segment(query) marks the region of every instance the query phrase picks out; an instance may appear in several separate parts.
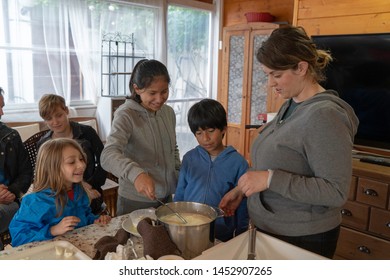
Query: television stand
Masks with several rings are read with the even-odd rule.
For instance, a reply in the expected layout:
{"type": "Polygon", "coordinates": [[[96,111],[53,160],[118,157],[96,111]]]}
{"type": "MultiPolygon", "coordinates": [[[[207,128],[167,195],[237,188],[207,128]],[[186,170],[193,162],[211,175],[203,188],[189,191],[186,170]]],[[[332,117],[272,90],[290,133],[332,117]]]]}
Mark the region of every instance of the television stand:
{"type": "Polygon", "coordinates": [[[360,158],[360,161],[363,162],[375,164],[386,166],[389,166],[390,168],[390,159],[386,158],[379,157],[375,157],[371,156],[373,157],[364,157],[360,158]]]}

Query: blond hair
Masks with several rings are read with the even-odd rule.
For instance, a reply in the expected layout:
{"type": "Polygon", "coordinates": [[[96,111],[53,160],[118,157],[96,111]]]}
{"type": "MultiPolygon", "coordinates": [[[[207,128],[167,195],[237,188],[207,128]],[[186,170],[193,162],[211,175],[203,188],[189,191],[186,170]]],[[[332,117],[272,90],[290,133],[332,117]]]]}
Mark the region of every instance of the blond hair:
{"type": "MultiPolygon", "coordinates": [[[[53,191],[56,201],[57,216],[61,216],[68,199],[66,185],[62,172],[63,156],[63,150],[67,147],[72,147],[79,151],[85,163],[86,161],[86,157],[80,145],[75,140],[66,138],[57,138],[45,142],[39,149],[36,162],[34,185],[34,192],[36,192],[47,189],[51,189],[53,191]]],[[[84,190],[84,188],[81,183],[80,184],[84,190]]]]}
{"type": "Polygon", "coordinates": [[[39,113],[41,117],[45,120],[49,118],[53,114],[55,110],[59,107],[64,110],[67,110],[67,108],[65,100],[62,96],[54,94],[46,94],[41,97],[41,98],[39,102],[39,113]]]}

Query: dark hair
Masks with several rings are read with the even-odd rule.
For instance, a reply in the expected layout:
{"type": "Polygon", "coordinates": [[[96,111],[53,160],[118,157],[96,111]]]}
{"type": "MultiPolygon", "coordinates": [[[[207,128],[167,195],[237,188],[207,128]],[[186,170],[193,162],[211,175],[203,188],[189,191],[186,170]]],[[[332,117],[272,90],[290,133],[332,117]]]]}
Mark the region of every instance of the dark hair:
{"type": "Polygon", "coordinates": [[[268,67],[274,70],[280,70],[297,69],[299,61],[304,61],[308,63],[308,71],[317,82],[325,81],[324,69],[332,59],[330,53],[324,50],[317,49],[315,44],[302,27],[287,26],[275,29],[267,40],[263,42],[256,55],[259,62],[268,67]]]}
{"type": "Polygon", "coordinates": [[[143,89],[149,87],[155,78],[163,76],[166,80],[169,85],[170,81],[170,77],[167,69],[165,65],[157,60],[153,60],[143,59],[138,62],[134,67],[129,83],[129,88],[131,94],[129,98],[134,100],[139,103],[141,103],[140,95],[136,94],[135,90],[133,86],[135,84],[139,89],[143,89]]]}
{"type": "Polygon", "coordinates": [[[3,96],[4,95],[4,91],[2,87],[0,87],[0,96],[3,96]]]}
{"type": "Polygon", "coordinates": [[[188,123],[193,134],[195,134],[198,129],[216,128],[222,130],[227,126],[227,121],[226,112],[222,104],[215,100],[211,99],[203,99],[193,105],[190,109],[188,113],[188,123]]]}

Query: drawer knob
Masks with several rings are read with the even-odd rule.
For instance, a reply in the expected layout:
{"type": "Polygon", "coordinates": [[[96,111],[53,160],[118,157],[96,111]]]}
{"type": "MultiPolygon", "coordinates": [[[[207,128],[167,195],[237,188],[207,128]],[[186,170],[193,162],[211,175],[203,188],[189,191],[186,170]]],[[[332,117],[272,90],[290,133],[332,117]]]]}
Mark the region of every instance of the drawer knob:
{"type": "Polygon", "coordinates": [[[352,212],[350,210],[346,209],[342,209],[341,212],[342,215],[345,216],[350,216],[348,217],[352,216],[352,212]]]}
{"type": "Polygon", "coordinates": [[[366,189],[365,191],[364,189],[364,194],[371,196],[378,196],[378,194],[375,190],[371,189],[366,189]]]}
{"type": "Polygon", "coordinates": [[[390,222],[385,225],[389,228],[390,228],[390,222]]]}
{"type": "Polygon", "coordinates": [[[370,254],[371,253],[369,248],[368,248],[365,246],[359,246],[358,249],[359,251],[366,254],[370,254]]]}

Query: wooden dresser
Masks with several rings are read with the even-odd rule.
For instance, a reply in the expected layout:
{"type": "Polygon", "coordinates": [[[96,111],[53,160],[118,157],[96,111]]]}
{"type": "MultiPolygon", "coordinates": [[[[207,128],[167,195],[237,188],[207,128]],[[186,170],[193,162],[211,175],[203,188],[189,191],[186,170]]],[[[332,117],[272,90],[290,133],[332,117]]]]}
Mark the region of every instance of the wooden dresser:
{"type": "Polygon", "coordinates": [[[361,162],[357,159],[353,159],[353,173],[348,200],[342,210],[343,220],[339,239],[336,251],[335,259],[350,259],[367,260],[390,259],[390,167],[361,162]]]}

